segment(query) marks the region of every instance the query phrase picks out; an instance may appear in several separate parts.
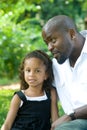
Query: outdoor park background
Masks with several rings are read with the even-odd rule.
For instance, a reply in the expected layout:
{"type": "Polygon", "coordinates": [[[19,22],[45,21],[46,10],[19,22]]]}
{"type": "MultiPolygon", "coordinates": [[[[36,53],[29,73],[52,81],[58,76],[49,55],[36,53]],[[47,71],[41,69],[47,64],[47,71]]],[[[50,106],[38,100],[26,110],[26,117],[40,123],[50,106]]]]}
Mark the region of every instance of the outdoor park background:
{"type": "MultiPolygon", "coordinates": [[[[0,128],[4,121],[8,110],[10,101],[15,90],[12,88],[19,89],[15,86],[19,83],[18,70],[19,66],[22,59],[25,55],[28,52],[35,49],[40,49],[46,52],[50,55],[50,52],[48,52],[47,47],[43,41],[41,35],[41,31],[44,24],[47,20],[53,16],[60,14],[64,14],[69,16],[73,18],[76,23],[77,26],[79,31],[84,30],[82,29],[87,29],[87,1],[85,0],[0,0],[0,128]],[[11,87],[8,86],[12,85],[11,86],[11,87]]],[[[63,112],[61,108],[60,111],[60,115],[64,113],[63,112]]]]}

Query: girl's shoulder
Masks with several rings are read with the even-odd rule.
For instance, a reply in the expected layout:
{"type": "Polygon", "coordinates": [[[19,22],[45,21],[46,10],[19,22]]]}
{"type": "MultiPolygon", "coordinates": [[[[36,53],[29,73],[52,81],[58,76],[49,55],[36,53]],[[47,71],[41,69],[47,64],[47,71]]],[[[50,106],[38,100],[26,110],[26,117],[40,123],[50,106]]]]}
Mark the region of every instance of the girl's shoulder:
{"type": "Polygon", "coordinates": [[[13,94],[16,95],[23,101],[26,101],[26,97],[23,90],[18,90],[20,91],[17,91],[13,94]]]}
{"type": "Polygon", "coordinates": [[[55,100],[57,97],[57,92],[55,87],[51,86],[49,90],[46,91],[46,94],[50,97],[52,97],[50,98],[55,100]]]}
{"type": "Polygon", "coordinates": [[[54,93],[55,91],[56,93],[56,89],[53,85],[50,90],[50,92],[54,93]]]}
{"type": "Polygon", "coordinates": [[[50,90],[51,95],[51,99],[53,99],[54,100],[58,98],[57,92],[55,87],[51,87],[51,92],[50,90]]]}

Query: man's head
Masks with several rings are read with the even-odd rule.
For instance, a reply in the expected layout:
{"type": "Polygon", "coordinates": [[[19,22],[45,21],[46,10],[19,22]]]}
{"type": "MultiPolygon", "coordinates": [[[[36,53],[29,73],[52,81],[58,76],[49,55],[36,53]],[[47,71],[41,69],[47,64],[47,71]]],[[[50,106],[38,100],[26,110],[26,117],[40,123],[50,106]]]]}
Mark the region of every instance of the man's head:
{"type": "Polygon", "coordinates": [[[42,36],[48,47],[49,51],[51,51],[53,55],[57,60],[59,64],[61,64],[65,62],[65,60],[71,56],[75,47],[75,38],[77,33],[77,29],[75,24],[74,24],[73,20],[68,17],[68,16],[63,15],[60,15],[56,16],[50,19],[45,25],[42,30],[42,36]]]}

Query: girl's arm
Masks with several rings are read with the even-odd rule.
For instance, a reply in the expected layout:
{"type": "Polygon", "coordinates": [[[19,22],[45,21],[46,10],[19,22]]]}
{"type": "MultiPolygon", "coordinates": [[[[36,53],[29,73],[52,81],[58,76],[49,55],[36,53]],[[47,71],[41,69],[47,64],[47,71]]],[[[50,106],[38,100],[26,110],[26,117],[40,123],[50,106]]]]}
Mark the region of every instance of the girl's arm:
{"type": "Polygon", "coordinates": [[[9,112],[8,113],[5,121],[1,128],[1,130],[10,130],[15,119],[20,105],[21,101],[21,99],[17,96],[19,95],[15,94],[11,101],[10,108],[9,107],[9,112]]]}
{"type": "Polygon", "coordinates": [[[57,93],[55,88],[52,88],[51,91],[51,117],[52,123],[56,120],[57,120],[59,116],[58,115],[58,98],[57,93]]]}

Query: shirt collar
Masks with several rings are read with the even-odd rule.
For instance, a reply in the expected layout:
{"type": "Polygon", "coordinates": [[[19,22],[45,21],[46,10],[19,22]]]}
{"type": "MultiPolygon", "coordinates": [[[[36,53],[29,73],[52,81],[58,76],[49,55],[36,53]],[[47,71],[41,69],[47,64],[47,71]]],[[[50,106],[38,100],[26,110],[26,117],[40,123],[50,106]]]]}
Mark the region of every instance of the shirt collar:
{"type": "Polygon", "coordinates": [[[85,40],[84,47],[83,45],[82,53],[87,53],[87,38],[86,36],[85,40]]]}

